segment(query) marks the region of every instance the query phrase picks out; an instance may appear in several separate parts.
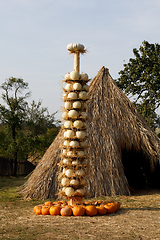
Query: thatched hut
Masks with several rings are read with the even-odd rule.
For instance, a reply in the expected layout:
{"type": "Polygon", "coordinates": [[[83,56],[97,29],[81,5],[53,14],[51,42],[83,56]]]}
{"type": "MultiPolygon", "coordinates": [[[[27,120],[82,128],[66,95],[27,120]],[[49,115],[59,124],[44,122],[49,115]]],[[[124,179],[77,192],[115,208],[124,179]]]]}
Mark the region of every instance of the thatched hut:
{"type": "MultiPolygon", "coordinates": [[[[160,140],[143,119],[129,99],[125,95],[117,86],[109,73],[108,68],[102,67],[96,76],[91,82],[90,87],[88,105],[88,114],[90,119],[88,123],[88,161],[90,165],[90,173],[88,177],[88,182],[87,191],[91,197],[118,195],[130,195],[130,187],[135,188],[141,188],[160,182],[159,174],[160,158],[160,140]]],[[[60,160],[60,146],[63,136],[63,129],[61,129],[55,140],[48,149],[23,188],[22,193],[25,198],[36,198],[41,199],[54,198],[58,192],[59,185],[58,180],[58,168],[57,164],[60,160]]]]}

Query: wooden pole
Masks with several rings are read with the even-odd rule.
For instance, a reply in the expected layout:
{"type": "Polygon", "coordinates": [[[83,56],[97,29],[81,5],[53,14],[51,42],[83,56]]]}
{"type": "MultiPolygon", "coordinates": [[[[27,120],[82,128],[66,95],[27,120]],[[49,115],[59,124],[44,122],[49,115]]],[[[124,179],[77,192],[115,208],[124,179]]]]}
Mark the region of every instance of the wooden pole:
{"type": "Polygon", "coordinates": [[[74,71],[78,71],[79,73],[80,67],[80,52],[75,52],[74,55],[74,71]]]}

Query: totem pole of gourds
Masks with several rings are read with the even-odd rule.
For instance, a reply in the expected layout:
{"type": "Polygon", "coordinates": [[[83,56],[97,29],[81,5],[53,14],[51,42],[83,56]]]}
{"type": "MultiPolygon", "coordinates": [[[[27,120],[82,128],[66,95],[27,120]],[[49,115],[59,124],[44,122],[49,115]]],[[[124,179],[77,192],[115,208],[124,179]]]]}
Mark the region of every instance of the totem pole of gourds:
{"type": "Polygon", "coordinates": [[[87,131],[87,115],[86,111],[87,105],[86,103],[87,99],[87,93],[89,89],[87,82],[89,81],[88,76],[85,72],[80,74],[80,55],[86,52],[85,48],[82,44],[76,43],[72,43],[67,46],[67,48],[70,54],[74,54],[74,70],[65,75],[64,83],[65,82],[63,98],[64,104],[64,111],[62,117],[64,121],[64,126],[63,124],[64,131],[63,142],[61,146],[61,160],[59,164],[61,170],[59,176],[60,185],[60,189],[59,194],[67,198],[70,205],[76,204],[81,202],[83,198],[86,194],[85,189],[86,183],[85,179],[88,171],[87,158],[86,152],[87,144],[86,140],[87,136],[86,129],[87,131]]]}

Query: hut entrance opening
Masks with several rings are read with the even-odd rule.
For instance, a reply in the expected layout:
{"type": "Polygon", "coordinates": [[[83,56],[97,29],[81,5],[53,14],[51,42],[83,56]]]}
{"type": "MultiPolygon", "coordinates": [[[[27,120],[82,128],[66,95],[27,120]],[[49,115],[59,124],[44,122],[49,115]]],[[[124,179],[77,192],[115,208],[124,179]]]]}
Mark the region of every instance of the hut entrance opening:
{"type": "Polygon", "coordinates": [[[134,189],[144,189],[148,187],[152,187],[149,185],[151,184],[150,179],[150,163],[148,159],[147,160],[145,155],[140,152],[130,151],[124,150],[122,153],[122,163],[124,167],[124,172],[127,179],[130,187],[134,189]]]}

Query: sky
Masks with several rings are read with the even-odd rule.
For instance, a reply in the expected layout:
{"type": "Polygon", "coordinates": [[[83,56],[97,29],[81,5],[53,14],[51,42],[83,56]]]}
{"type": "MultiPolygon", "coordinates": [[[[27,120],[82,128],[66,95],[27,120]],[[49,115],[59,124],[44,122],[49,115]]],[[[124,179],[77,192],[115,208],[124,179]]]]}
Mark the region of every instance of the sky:
{"type": "Polygon", "coordinates": [[[150,43],[160,43],[160,0],[154,0],[80,0],[0,0],[0,85],[10,77],[14,77],[21,78],[29,84],[29,88],[31,95],[29,102],[33,100],[37,102],[41,99],[43,107],[47,107],[50,114],[58,111],[56,115],[56,119],[61,119],[63,103],[62,98],[62,81],[66,73],[73,71],[74,65],[74,58],[70,55],[66,48],[69,43],[82,43],[89,52],[81,57],[81,63],[80,72],[86,72],[92,80],[103,65],[107,67],[114,80],[119,77],[118,72],[124,68],[123,64],[128,63],[129,59],[134,57],[133,52],[133,48],[139,48],[144,40],[150,43]]]}

